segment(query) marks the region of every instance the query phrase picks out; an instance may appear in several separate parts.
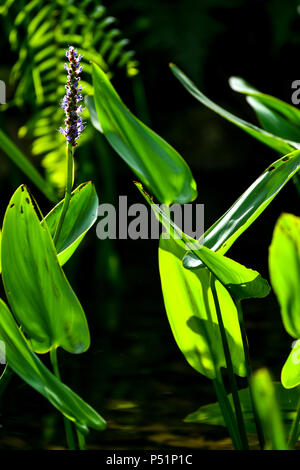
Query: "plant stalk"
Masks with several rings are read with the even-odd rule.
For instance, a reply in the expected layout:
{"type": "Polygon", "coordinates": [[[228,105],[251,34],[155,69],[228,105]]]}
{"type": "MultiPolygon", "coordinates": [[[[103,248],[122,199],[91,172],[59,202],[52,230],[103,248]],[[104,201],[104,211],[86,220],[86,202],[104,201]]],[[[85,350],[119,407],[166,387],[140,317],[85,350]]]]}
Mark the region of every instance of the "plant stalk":
{"type": "Polygon", "coordinates": [[[238,427],[234,413],[230,402],[228,398],[227,394],[220,371],[217,371],[217,378],[213,379],[213,383],[219,404],[223,415],[224,421],[236,450],[242,450],[243,446],[241,441],[238,427]]]}
{"type": "Polygon", "coordinates": [[[299,433],[300,415],[300,396],[299,398],[297,408],[296,416],[293,422],[288,439],[288,447],[289,449],[293,449],[295,446],[297,442],[299,433]]]}
{"type": "Polygon", "coordinates": [[[86,446],[85,437],[77,428],[76,430],[77,436],[79,448],[81,450],[86,450],[86,446]]]}
{"type": "MultiPolygon", "coordinates": [[[[73,434],[72,428],[70,420],[63,416],[64,423],[66,436],[68,447],[71,450],[76,450],[76,447],[74,439],[73,434]]],[[[57,354],[56,348],[55,347],[50,350],[50,358],[54,372],[55,376],[60,380],[61,380],[59,369],[58,367],[57,354]]]]}
{"type": "Polygon", "coordinates": [[[53,240],[56,246],[58,240],[69,205],[71,199],[71,195],[74,179],[74,147],[68,144],[66,148],[67,165],[66,178],[66,183],[65,196],[61,212],[58,223],[53,240]]]}
{"type": "Polygon", "coordinates": [[[236,414],[237,421],[241,440],[243,449],[248,450],[249,448],[247,435],[238,392],[238,389],[232,363],[230,352],[225,329],[222,317],[215,284],[216,280],[215,276],[211,274],[211,282],[212,292],[214,300],[220,331],[224,352],[231,391],[236,414]]]}
{"type": "Polygon", "coordinates": [[[256,427],[259,444],[261,449],[264,449],[265,445],[265,441],[263,432],[260,420],[257,411],[255,403],[253,396],[253,388],[251,378],[252,373],[249,352],[249,348],[246,331],[244,321],[242,308],[240,300],[235,303],[237,310],[243,345],[244,352],[245,356],[245,360],[247,379],[250,397],[253,413],[255,423],[256,427]]]}

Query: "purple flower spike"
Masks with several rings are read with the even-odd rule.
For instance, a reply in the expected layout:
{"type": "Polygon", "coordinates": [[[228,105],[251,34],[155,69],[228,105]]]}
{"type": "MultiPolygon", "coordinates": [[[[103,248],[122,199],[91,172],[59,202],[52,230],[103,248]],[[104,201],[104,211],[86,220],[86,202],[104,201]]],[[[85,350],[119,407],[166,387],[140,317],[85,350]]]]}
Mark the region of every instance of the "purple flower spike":
{"type": "Polygon", "coordinates": [[[79,74],[82,70],[82,66],[80,66],[80,61],[82,57],[71,45],[66,53],[69,63],[64,65],[65,70],[68,71],[66,89],[66,94],[62,101],[61,106],[65,113],[65,128],[60,128],[59,132],[65,136],[68,144],[77,147],[77,142],[84,128],[84,124],[81,117],[79,117],[82,111],[82,105],[78,105],[78,102],[82,100],[82,94],[79,94],[83,87],[79,84],[79,74]]]}

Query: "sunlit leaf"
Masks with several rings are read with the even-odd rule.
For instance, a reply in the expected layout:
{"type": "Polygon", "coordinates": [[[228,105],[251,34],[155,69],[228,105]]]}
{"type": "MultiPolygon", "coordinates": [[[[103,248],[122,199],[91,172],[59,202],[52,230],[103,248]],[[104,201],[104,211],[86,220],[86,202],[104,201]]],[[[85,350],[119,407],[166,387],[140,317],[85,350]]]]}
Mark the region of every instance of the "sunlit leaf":
{"type": "Polygon", "coordinates": [[[205,265],[227,289],[235,300],[240,300],[248,298],[261,298],[267,296],[270,291],[270,287],[268,283],[257,271],[247,268],[241,264],[229,258],[214,252],[204,246],[193,253],[200,258],[205,265]]]}
{"type": "MultiPolygon", "coordinates": [[[[205,267],[192,271],[185,269],[182,264],[182,257],[186,251],[171,239],[161,239],[159,247],[159,267],[165,306],[171,328],[178,346],[191,366],[199,372],[212,379],[216,377],[217,371],[220,367],[226,367],[226,363],[223,350],[222,340],[210,284],[210,273],[205,267]]],[[[241,376],[246,375],[244,354],[236,307],[229,293],[220,283],[216,281],[216,287],[223,319],[228,341],[235,373],[241,376]]]]}
{"type": "Polygon", "coordinates": [[[41,353],[49,351],[51,347],[60,346],[72,353],[79,353],[84,351],[89,347],[90,341],[88,326],[83,310],[76,296],[68,282],[58,262],[54,245],[46,222],[41,224],[36,211],[36,203],[31,197],[26,187],[22,185],[16,191],[11,199],[4,218],[2,237],[2,277],[7,297],[14,314],[30,341],[34,350],[41,353]]]}
{"type": "Polygon", "coordinates": [[[299,148],[299,143],[287,140],[264,130],[244,120],[225,110],[205,96],[187,76],[177,67],[173,64],[171,64],[171,69],[174,75],[191,94],[200,102],[227,120],[270,147],[276,150],[281,154],[286,154],[295,148],[299,148]]]}
{"type": "MultiPolygon", "coordinates": [[[[195,199],[197,195],[196,184],[188,166],[181,156],[165,141],[134,116],[126,107],[110,82],[107,76],[97,65],[93,64],[93,77],[95,106],[99,122],[104,135],[110,144],[119,155],[129,166],[137,176],[160,202],[168,204],[174,202],[185,203],[195,199]]],[[[91,110],[92,122],[94,122],[94,106],[90,105],[92,98],[88,98],[87,103],[91,110]]]]}
{"type": "Polygon", "coordinates": [[[300,385],[300,341],[298,340],[292,343],[292,349],[282,369],[281,374],[281,382],[285,388],[290,389],[300,385]]]}
{"type": "MultiPolygon", "coordinates": [[[[227,211],[227,212],[210,227],[198,241],[214,251],[218,251],[221,254],[225,254],[235,241],[258,217],[268,206],[279,192],[300,168],[300,151],[294,151],[270,165],[261,175],[237,200],[227,211]]],[[[188,268],[198,267],[202,264],[195,254],[188,252],[183,261],[184,265],[188,268]]]]}
{"type": "Polygon", "coordinates": [[[157,218],[163,225],[166,231],[164,236],[172,237],[175,243],[181,248],[185,250],[190,249],[193,255],[202,262],[230,293],[236,301],[248,298],[259,298],[267,296],[270,291],[270,287],[267,281],[263,279],[258,272],[248,268],[233,260],[213,251],[206,247],[203,243],[193,239],[182,231],[172,220],[168,212],[168,208],[163,205],[160,206],[154,203],[152,199],[143,189],[140,183],[135,184],[153,210],[157,218]]]}
{"type": "MultiPolygon", "coordinates": [[[[83,239],[87,232],[97,219],[98,203],[98,199],[94,185],[90,182],[79,185],[73,192],[69,205],[56,246],[58,259],[61,266],[70,258],[83,239]]],[[[52,237],[54,236],[58,221],[61,212],[63,201],[57,204],[45,218],[52,237]]]]}
{"type": "MultiPolygon", "coordinates": [[[[261,125],[265,130],[277,136],[290,141],[300,142],[300,136],[299,123],[298,127],[288,121],[277,112],[269,108],[264,104],[257,99],[252,97],[247,97],[247,101],[254,110],[261,125]]],[[[291,152],[293,148],[291,145],[291,152]]]]}
{"type": "Polygon", "coordinates": [[[52,374],[32,351],[29,346],[27,341],[18,327],[5,303],[0,298],[0,339],[5,342],[6,350],[6,359],[10,368],[24,380],[28,384],[45,397],[54,406],[69,419],[81,426],[102,430],[106,428],[106,423],[100,415],[68,387],[61,382],[52,374]]]}
{"type": "Polygon", "coordinates": [[[278,300],[280,306],[282,319],[286,331],[295,339],[300,338],[300,237],[300,218],[288,213],[284,213],[278,219],[275,226],[269,252],[269,267],[271,283],[278,300]]]}
{"type": "Polygon", "coordinates": [[[300,111],[295,107],[277,98],[267,94],[261,92],[248,83],[243,79],[239,77],[231,77],[229,80],[229,84],[233,90],[246,95],[253,97],[258,101],[266,106],[266,107],[275,111],[292,123],[299,127],[300,123],[300,111]]]}

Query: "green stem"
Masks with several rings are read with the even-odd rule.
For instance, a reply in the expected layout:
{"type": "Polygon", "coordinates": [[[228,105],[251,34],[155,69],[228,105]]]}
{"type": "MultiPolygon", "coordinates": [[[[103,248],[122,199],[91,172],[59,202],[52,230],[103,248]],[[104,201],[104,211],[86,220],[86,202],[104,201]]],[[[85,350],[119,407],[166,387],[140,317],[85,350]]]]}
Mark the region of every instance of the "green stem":
{"type": "Polygon", "coordinates": [[[248,450],[249,448],[246,430],[240,402],[236,380],[234,373],[230,352],[225,329],[222,317],[215,284],[216,281],[215,276],[211,275],[211,284],[212,292],[214,300],[220,331],[224,352],[229,381],[234,405],[243,448],[244,449],[248,450]]]}
{"type": "Polygon", "coordinates": [[[62,227],[69,205],[71,199],[71,195],[73,184],[74,174],[74,165],[73,163],[74,147],[69,145],[66,147],[67,159],[67,168],[66,183],[65,196],[60,216],[53,240],[56,246],[62,227]]]}
{"type": "Polygon", "coordinates": [[[79,449],[82,450],[86,450],[86,446],[85,437],[78,429],[76,429],[78,442],[79,445],[79,449]]]}
{"type": "Polygon", "coordinates": [[[295,446],[297,442],[299,433],[300,409],[300,397],[299,397],[296,416],[293,422],[288,439],[288,447],[289,449],[293,449],[295,446]]]}
{"type": "Polygon", "coordinates": [[[249,348],[247,336],[244,321],[242,308],[240,300],[235,303],[237,310],[243,345],[244,352],[245,356],[245,360],[247,379],[250,397],[253,413],[255,423],[256,427],[259,444],[261,449],[264,449],[265,445],[265,441],[263,432],[260,420],[258,415],[257,410],[253,396],[253,389],[251,377],[252,373],[250,359],[249,348]]]}
{"type": "MultiPolygon", "coordinates": [[[[70,450],[76,450],[76,447],[74,439],[73,434],[71,423],[64,415],[63,417],[64,423],[67,442],[68,446],[70,450]]],[[[55,376],[60,380],[61,380],[58,365],[56,348],[55,347],[50,350],[50,357],[55,376]]]]}
{"type": "Polygon", "coordinates": [[[213,383],[222,414],[223,414],[224,421],[234,446],[238,450],[242,450],[242,445],[237,424],[236,419],[226,392],[223,381],[220,371],[217,376],[213,381],[213,383]]]}

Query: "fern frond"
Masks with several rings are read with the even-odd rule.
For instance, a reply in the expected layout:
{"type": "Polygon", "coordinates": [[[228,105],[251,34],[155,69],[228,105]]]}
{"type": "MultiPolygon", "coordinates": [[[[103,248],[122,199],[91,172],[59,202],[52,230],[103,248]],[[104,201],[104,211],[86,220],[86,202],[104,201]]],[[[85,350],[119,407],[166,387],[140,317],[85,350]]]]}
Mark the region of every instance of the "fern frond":
{"type": "MultiPolygon", "coordinates": [[[[94,0],[84,0],[80,2],[60,0],[32,0],[28,2],[7,0],[0,10],[5,22],[9,20],[12,25],[8,39],[12,49],[18,53],[18,58],[11,71],[10,80],[15,86],[14,98],[9,105],[23,106],[29,104],[35,116],[19,129],[19,137],[29,136],[33,139],[32,154],[37,157],[41,157],[49,180],[62,191],[65,183],[65,163],[64,138],[57,132],[64,118],[63,113],[59,106],[61,100],[65,92],[65,71],[63,66],[65,50],[71,44],[78,49],[83,57],[84,73],[82,83],[87,93],[92,93],[89,61],[95,62],[106,71],[112,72],[118,68],[125,68],[129,77],[138,73],[138,65],[134,51],[128,49],[129,40],[122,37],[121,31],[115,27],[116,19],[108,15],[105,7],[94,0]]],[[[90,136],[87,131],[85,138],[86,142],[90,136]]]]}

